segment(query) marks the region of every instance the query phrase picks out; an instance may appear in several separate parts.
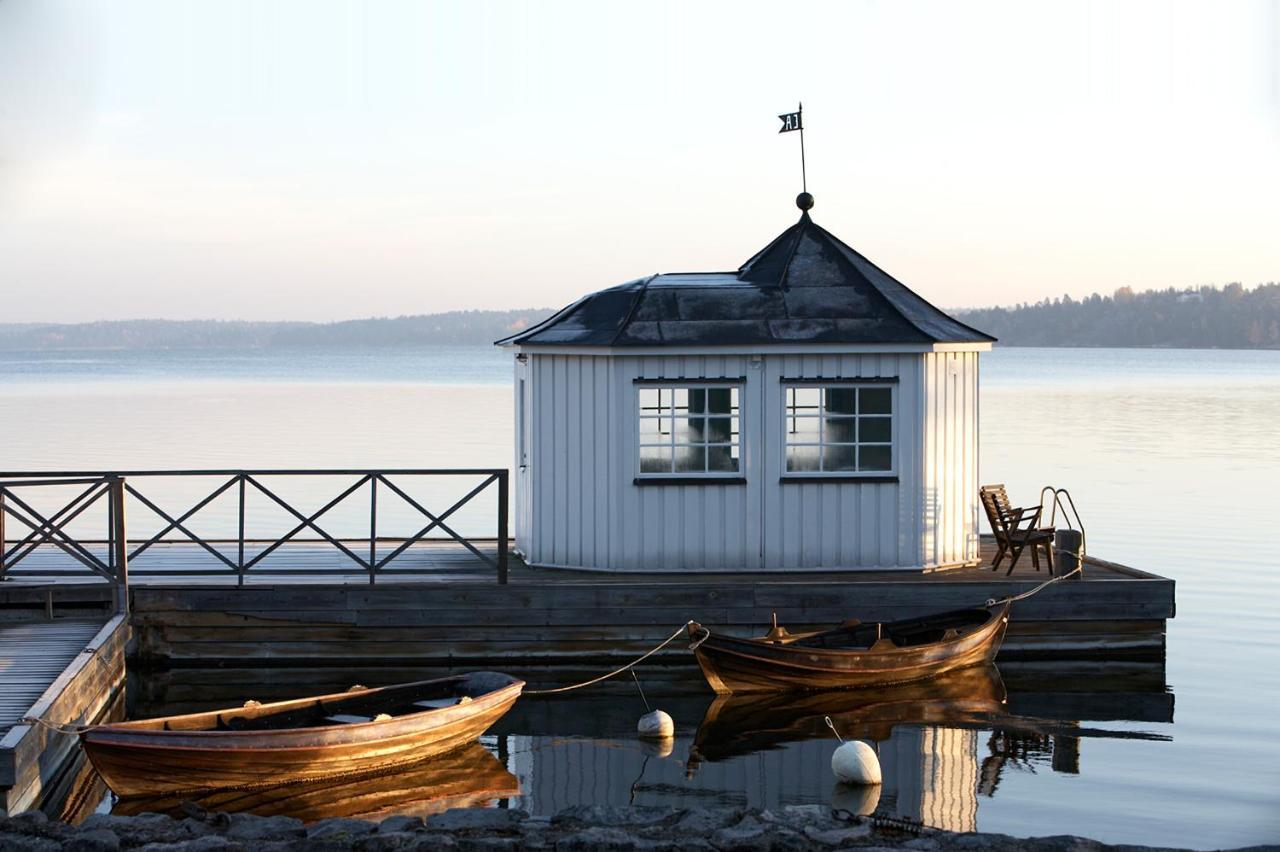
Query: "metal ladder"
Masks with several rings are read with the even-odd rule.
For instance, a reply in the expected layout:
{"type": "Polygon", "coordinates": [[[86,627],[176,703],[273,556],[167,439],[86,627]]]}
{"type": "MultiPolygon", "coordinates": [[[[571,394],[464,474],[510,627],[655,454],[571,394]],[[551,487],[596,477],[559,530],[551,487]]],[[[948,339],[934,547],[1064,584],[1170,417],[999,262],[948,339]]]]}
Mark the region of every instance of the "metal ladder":
{"type": "Polygon", "coordinates": [[[1040,493],[1041,518],[1046,504],[1046,495],[1051,495],[1052,499],[1048,522],[1048,526],[1056,527],[1056,514],[1061,510],[1069,532],[1079,533],[1079,544],[1078,553],[1059,546],[1056,533],[1054,543],[1055,565],[1059,565],[1059,554],[1063,554],[1073,563],[1070,567],[1082,567],[1086,556],[1086,536],[1085,529],[1068,489],[1045,486],[1040,493]]]}

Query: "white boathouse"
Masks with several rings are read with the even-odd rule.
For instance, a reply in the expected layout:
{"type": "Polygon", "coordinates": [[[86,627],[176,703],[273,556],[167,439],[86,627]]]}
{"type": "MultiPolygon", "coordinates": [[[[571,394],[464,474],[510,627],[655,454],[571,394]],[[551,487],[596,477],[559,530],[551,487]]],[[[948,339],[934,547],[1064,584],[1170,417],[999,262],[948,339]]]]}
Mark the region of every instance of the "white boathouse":
{"type": "Polygon", "coordinates": [[[946,315],[811,220],[812,197],[800,196],[801,218],[734,272],[656,274],[588,295],[540,323],[497,343],[512,350],[515,363],[515,547],[530,565],[620,571],[747,571],[938,568],[978,562],[978,357],[995,339],[946,315]]]}

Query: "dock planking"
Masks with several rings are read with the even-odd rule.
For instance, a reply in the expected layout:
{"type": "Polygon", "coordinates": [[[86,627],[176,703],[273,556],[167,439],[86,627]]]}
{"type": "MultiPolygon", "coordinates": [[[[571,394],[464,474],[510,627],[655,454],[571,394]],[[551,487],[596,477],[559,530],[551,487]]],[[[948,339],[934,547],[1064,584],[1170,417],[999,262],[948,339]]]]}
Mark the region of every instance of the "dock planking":
{"type": "Polygon", "coordinates": [[[124,650],[129,632],[127,617],[119,615],[110,617],[61,619],[0,624],[0,813],[16,813],[46,801],[51,791],[58,787],[76,749],[76,736],[25,723],[20,720],[29,716],[62,725],[99,721],[118,701],[124,682],[124,650]]]}

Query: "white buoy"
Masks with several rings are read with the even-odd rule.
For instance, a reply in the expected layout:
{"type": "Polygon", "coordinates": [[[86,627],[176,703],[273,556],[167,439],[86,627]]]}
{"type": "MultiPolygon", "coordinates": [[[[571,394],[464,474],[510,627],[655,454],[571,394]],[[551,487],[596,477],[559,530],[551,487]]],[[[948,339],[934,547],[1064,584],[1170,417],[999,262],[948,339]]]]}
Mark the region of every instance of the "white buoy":
{"type": "Polygon", "coordinates": [[[671,716],[661,710],[655,710],[646,714],[639,719],[637,730],[639,735],[646,738],[661,739],[669,738],[674,736],[674,722],[671,716]]]}
{"type": "Polygon", "coordinates": [[[854,740],[842,743],[833,754],[831,763],[833,772],[841,782],[858,785],[879,785],[882,781],[881,767],[877,756],[873,748],[865,742],[854,740]]]}

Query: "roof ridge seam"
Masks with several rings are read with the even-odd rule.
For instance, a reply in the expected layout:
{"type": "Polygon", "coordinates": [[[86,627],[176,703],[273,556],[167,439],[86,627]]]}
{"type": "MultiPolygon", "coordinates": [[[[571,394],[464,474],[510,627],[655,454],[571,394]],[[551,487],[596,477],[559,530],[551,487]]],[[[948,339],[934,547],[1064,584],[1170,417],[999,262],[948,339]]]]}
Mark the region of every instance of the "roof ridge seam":
{"type": "MultiPolygon", "coordinates": [[[[784,291],[789,289],[787,282],[789,278],[790,268],[804,235],[805,228],[814,225],[806,210],[802,214],[794,245],[788,254],[778,286],[784,291]]],[[[784,299],[784,313],[790,318],[784,299]]]]}
{"type": "Polygon", "coordinates": [[[629,309],[619,326],[617,331],[611,340],[610,346],[617,345],[619,339],[631,321],[635,313],[638,309],[639,305],[651,282],[658,277],[658,273],[654,273],[643,280],[629,309]]]}

